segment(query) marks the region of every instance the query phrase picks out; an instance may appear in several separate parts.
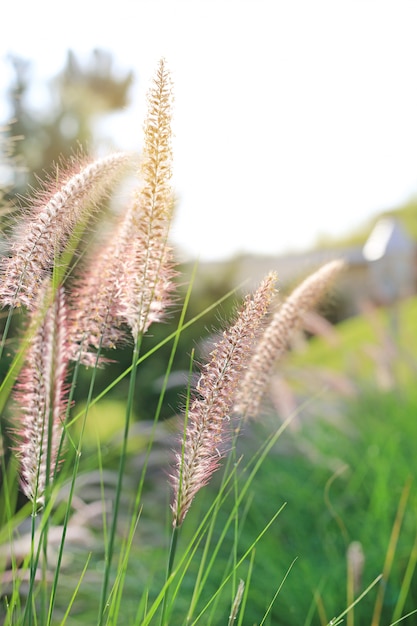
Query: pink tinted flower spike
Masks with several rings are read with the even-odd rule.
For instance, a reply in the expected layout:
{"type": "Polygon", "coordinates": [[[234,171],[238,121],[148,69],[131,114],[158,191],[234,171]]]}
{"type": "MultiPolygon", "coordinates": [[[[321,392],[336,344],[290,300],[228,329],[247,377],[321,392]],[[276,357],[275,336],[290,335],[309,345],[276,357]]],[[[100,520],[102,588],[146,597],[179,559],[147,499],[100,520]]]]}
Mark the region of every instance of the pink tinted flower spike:
{"type": "Polygon", "coordinates": [[[171,302],[171,293],[174,287],[172,280],[174,275],[172,251],[167,242],[174,209],[173,193],[170,184],[172,172],[171,122],[172,116],[172,89],[170,75],[163,60],[161,60],[152,86],[148,95],[148,114],[145,124],[145,138],[143,155],[139,175],[143,183],[136,193],[127,218],[132,225],[130,244],[126,250],[124,270],[120,286],[120,302],[122,315],[135,338],[146,331],[150,324],[161,319],[167,307],[171,302]]]}
{"type": "Polygon", "coordinates": [[[344,266],[344,262],[340,260],[335,260],[326,264],[305,279],[290,295],[275,313],[256,347],[250,364],[241,381],[236,397],[234,408],[234,412],[245,417],[255,417],[260,411],[262,397],[267,386],[274,367],[277,362],[287,350],[292,333],[302,324],[304,314],[318,303],[325,293],[333,280],[344,266]]]}
{"type": "Polygon", "coordinates": [[[173,278],[175,274],[172,252],[167,242],[173,211],[173,195],[170,185],[172,153],[171,146],[171,111],[172,101],[170,76],[162,60],[148,96],[148,115],[145,125],[145,139],[139,174],[141,185],[135,192],[132,201],[111,238],[97,253],[92,255],[85,276],[76,287],[72,301],[72,322],[74,342],[72,358],[88,365],[94,365],[98,348],[113,348],[127,338],[123,327],[127,324],[136,340],[153,322],[161,320],[171,300],[171,293],[174,288],[173,278]]]}
{"type": "MultiPolygon", "coordinates": [[[[111,239],[103,244],[91,255],[84,274],[78,279],[71,292],[70,321],[70,334],[71,339],[70,350],[72,360],[79,361],[87,366],[95,366],[97,359],[97,351],[104,349],[112,349],[126,340],[126,331],[122,330],[121,310],[119,301],[120,283],[122,279],[123,261],[126,248],[129,244],[131,233],[131,227],[125,216],[111,235],[111,239]]],[[[98,365],[103,365],[104,359],[99,357],[98,365]]]]}
{"type": "Polygon", "coordinates": [[[75,226],[82,218],[87,210],[92,210],[101,196],[108,191],[116,178],[129,162],[130,157],[122,152],[114,154],[80,166],[73,174],[59,177],[58,183],[51,183],[49,193],[44,193],[43,198],[34,202],[27,216],[23,217],[13,236],[11,247],[11,256],[2,258],[0,268],[0,304],[14,306],[24,305],[30,308],[34,307],[43,281],[55,261],[63,251],[75,226]]]}
{"type": "Polygon", "coordinates": [[[176,455],[176,470],[171,479],[174,490],[174,499],[171,507],[174,517],[173,526],[181,525],[197,492],[208,483],[212,475],[219,466],[221,458],[224,453],[223,445],[228,433],[226,427],[233,404],[233,397],[250,356],[255,338],[270,304],[274,292],[275,274],[271,273],[267,276],[253,296],[246,298],[244,306],[238,315],[234,324],[226,331],[211,353],[211,360],[204,366],[189,409],[183,452],[176,455]]]}
{"type": "Polygon", "coordinates": [[[25,365],[21,372],[16,387],[15,398],[20,411],[20,429],[18,436],[17,452],[20,463],[21,486],[25,494],[32,502],[43,503],[47,480],[53,477],[57,461],[57,457],[67,405],[67,390],[65,382],[68,360],[67,323],[64,293],[62,288],[57,291],[54,301],[48,306],[45,314],[45,304],[50,295],[49,290],[44,290],[40,307],[32,315],[32,326],[34,334],[27,352],[25,365]],[[47,439],[50,432],[51,438],[47,439]]]}

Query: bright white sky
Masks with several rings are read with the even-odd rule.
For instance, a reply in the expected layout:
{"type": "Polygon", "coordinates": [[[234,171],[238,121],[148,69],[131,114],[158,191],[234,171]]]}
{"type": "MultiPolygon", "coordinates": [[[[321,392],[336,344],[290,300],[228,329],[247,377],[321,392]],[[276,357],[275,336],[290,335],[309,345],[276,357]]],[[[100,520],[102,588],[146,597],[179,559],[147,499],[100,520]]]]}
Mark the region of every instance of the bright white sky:
{"type": "Polygon", "coordinates": [[[62,69],[68,47],[86,57],[94,47],[112,51],[117,68],[134,70],[136,78],[131,108],[105,126],[105,132],[119,148],[140,148],[146,91],[159,58],[164,55],[173,75],[175,90],[174,187],[180,199],[172,237],[184,252],[204,260],[222,258],[241,252],[277,254],[310,246],[320,233],[338,235],[353,229],[379,210],[395,207],[417,193],[417,2],[398,0],[299,1],[273,0],[89,0],[65,2],[41,0],[6,1],[2,11],[3,26],[0,41],[0,118],[4,118],[4,91],[11,74],[5,57],[9,51],[30,59],[39,85],[33,102],[41,106],[44,95],[43,81],[62,69]]]}

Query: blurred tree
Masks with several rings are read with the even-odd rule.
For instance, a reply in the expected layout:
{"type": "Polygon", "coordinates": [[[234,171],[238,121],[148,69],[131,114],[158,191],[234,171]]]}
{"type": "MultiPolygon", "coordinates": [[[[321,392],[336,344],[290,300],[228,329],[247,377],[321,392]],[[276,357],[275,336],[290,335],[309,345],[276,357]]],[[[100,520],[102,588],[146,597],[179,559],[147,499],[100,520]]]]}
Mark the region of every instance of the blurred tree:
{"type": "Polygon", "coordinates": [[[16,153],[21,157],[26,169],[18,169],[14,171],[14,187],[19,192],[26,190],[28,184],[36,187],[37,177],[61,157],[67,157],[72,153],[77,142],[86,152],[93,141],[92,131],[94,119],[99,115],[116,111],[127,105],[129,89],[133,81],[133,72],[129,71],[121,77],[114,69],[112,56],[108,51],[94,50],[86,63],[82,65],[73,52],[69,51],[64,69],[49,82],[50,102],[42,112],[33,110],[28,99],[32,81],[30,62],[15,56],[9,57],[16,75],[9,91],[11,110],[11,116],[14,121],[7,133],[12,136],[19,136],[20,140],[16,145],[16,153]]]}

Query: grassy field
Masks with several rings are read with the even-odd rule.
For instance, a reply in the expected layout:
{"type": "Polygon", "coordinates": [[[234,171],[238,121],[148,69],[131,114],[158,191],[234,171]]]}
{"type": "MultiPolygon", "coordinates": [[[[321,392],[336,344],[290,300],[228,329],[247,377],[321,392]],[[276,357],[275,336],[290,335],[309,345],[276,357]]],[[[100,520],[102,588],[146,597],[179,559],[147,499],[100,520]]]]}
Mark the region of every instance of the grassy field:
{"type": "MultiPolygon", "coordinates": [[[[265,568],[258,594],[265,592],[266,582],[283,574],[294,558],[297,560],[274,608],[275,624],[326,624],[383,571],[385,577],[346,618],[348,624],[390,624],[417,607],[415,564],[417,559],[417,457],[414,450],[417,437],[417,388],[415,382],[417,359],[417,299],[404,301],[396,310],[380,310],[346,321],[338,326],[331,342],[322,338],[314,338],[302,352],[292,354],[283,366],[283,372],[294,380],[295,394],[307,399],[307,404],[299,410],[296,429],[288,429],[263,464],[254,497],[258,504],[250,509],[248,524],[255,524],[271,514],[276,502],[287,502],[286,507],[257,557],[265,568]],[[357,556],[358,581],[354,584],[348,565],[348,554],[357,556]]],[[[265,438],[265,424],[256,424],[255,431],[265,438]]],[[[269,416],[266,422],[270,429],[273,422],[269,416]]],[[[251,449],[250,437],[245,443],[251,449]]]]}
{"type": "MultiPolygon", "coordinates": [[[[349,626],[389,625],[417,608],[415,565],[417,561],[417,458],[414,450],[417,437],[417,389],[414,383],[417,351],[416,299],[403,302],[396,312],[399,326],[392,326],[391,311],[381,310],[339,324],[332,339],[315,338],[300,352],[291,353],[282,365],[282,374],[295,382],[293,393],[298,406],[297,413],[265,457],[242,502],[238,501],[263,445],[272,439],[282,422],[272,410],[244,427],[234,458],[239,460],[239,474],[217,507],[209,525],[185,572],[171,621],[180,624],[191,602],[202,562],[205,579],[198,597],[196,614],[215,598],[200,621],[205,624],[227,623],[232,597],[230,586],[221,587],[228,571],[255,541],[257,546],[235,571],[234,579],[250,577],[243,624],[261,624],[261,617],[268,613],[264,623],[290,626],[327,625],[383,573],[383,577],[344,618],[349,626]],[[282,511],[259,541],[258,536],[282,507],[282,511]],[[340,380],[351,383],[341,395],[340,380]],[[278,588],[283,587],[268,610],[278,588]]],[[[155,472],[147,487],[146,502],[138,529],[139,544],[134,543],[126,583],[133,616],[137,586],[160,588],[164,563],[168,500],[163,457],[155,456],[155,472]]],[[[189,545],[200,523],[218,497],[223,480],[229,479],[232,465],[228,466],[197,498],[182,530],[183,546],[189,545]]],[[[132,474],[139,460],[132,455],[130,468],[132,474]]],[[[83,614],[91,603],[81,604],[83,614]]],[[[413,624],[414,615],[403,622],[413,624]]],[[[124,608],[129,612],[129,599],[124,608]]]]}
{"type": "MultiPolygon", "coordinates": [[[[331,338],[315,338],[286,357],[279,369],[298,408],[285,426],[273,407],[244,426],[235,447],[208,487],[198,494],[181,530],[171,624],[226,624],[239,579],[247,583],[239,624],[326,626],[369,587],[373,587],[343,619],[348,626],[389,626],[417,608],[416,582],[417,542],[417,494],[416,489],[417,389],[414,383],[417,359],[416,300],[412,299],[398,306],[396,324],[392,322],[390,311],[375,311],[340,324],[331,338]]],[[[113,564],[112,580],[123,574],[123,601],[118,607],[127,623],[144,623],[141,617],[157,598],[164,582],[170,522],[170,491],[167,479],[172,451],[172,426],[168,424],[156,430],[134,539],[126,544],[132,522],[132,509],[150,435],[150,425],[137,423],[130,434],[115,551],[123,560],[113,564]]],[[[94,624],[98,611],[100,581],[105,564],[105,551],[102,539],[108,531],[102,505],[114,490],[118,455],[117,432],[110,436],[108,415],[116,415],[119,408],[110,401],[93,408],[92,423],[103,415],[104,438],[98,447],[95,429],[87,429],[74,496],[74,515],[70,518],[67,545],[61,567],[61,582],[56,591],[55,624],[94,624]],[[68,599],[74,593],[70,614],[66,615],[68,599]],[[87,566],[81,585],[77,588],[82,569],[87,566]]],[[[50,525],[60,527],[68,485],[64,483],[60,491],[63,507],[57,506],[50,525]]],[[[10,523],[3,522],[2,555],[6,555],[10,523]]],[[[58,548],[50,538],[49,567],[53,567],[58,548]]],[[[12,522],[24,531],[26,508],[12,522]]],[[[403,622],[414,624],[415,613],[403,622]]]]}

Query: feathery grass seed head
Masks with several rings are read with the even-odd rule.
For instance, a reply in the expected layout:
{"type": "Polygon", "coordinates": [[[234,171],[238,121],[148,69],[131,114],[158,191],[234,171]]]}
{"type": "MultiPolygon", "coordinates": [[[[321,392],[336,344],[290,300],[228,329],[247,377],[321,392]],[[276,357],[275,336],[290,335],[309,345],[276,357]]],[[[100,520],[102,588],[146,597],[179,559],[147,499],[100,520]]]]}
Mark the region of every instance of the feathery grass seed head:
{"type": "Polygon", "coordinates": [[[59,175],[56,183],[51,181],[48,190],[33,202],[27,216],[23,217],[13,236],[11,246],[11,255],[2,259],[0,263],[1,284],[0,289],[0,303],[4,306],[15,306],[24,305],[32,309],[36,304],[36,299],[44,279],[51,270],[54,263],[63,251],[75,226],[83,217],[86,211],[92,211],[100,197],[107,192],[117,176],[124,170],[129,161],[129,155],[125,153],[115,153],[106,157],[81,165],[72,174],[59,175]]]}
{"type": "Polygon", "coordinates": [[[173,215],[174,201],[170,181],[172,174],[172,132],[171,128],[172,112],[172,86],[170,74],[163,59],[159,64],[152,86],[148,94],[148,113],[144,128],[144,147],[139,176],[141,180],[141,185],[135,194],[130,210],[132,214],[132,229],[130,245],[126,248],[124,269],[120,286],[120,301],[123,317],[130,328],[134,337],[146,331],[152,322],[160,320],[166,308],[171,302],[171,293],[174,287],[172,280],[175,274],[172,251],[168,244],[169,230],[173,215]]]}
{"type": "Polygon", "coordinates": [[[171,294],[174,288],[173,279],[175,275],[172,251],[167,242],[173,211],[173,195],[170,185],[172,157],[171,141],[172,93],[170,75],[162,59],[148,95],[148,113],[144,129],[145,138],[139,173],[140,184],[133,194],[133,198],[111,239],[91,258],[90,265],[75,289],[72,301],[72,314],[73,358],[87,365],[94,365],[96,358],[94,351],[100,348],[112,348],[127,338],[123,328],[126,323],[135,339],[149,328],[151,323],[161,320],[167,307],[171,302],[171,294]]]}
{"type": "Polygon", "coordinates": [[[253,295],[246,297],[245,302],[234,323],[228,330],[224,331],[222,337],[211,353],[209,362],[203,367],[187,416],[187,423],[182,452],[176,454],[176,471],[170,478],[175,493],[171,507],[174,517],[174,526],[181,525],[197,492],[208,483],[212,475],[219,466],[221,457],[224,453],[222,447],[230,432],[227,426],[235,392],[250,356],[258,330],[269,307],[274,291],[276,276],[273,272],[267,276],[253,295]]]}
{"type": "MultiPolygon", "coordinates": [[[[89,261],[84,272],[75,283],[71,292],[70,315],[71,359],[87,366],[95,366],[97,359],[97,351],[104,349],[112,349],[126,341],[126,332],[122,327],[122,322],[120,304],[118,299],[122,277],[125,253],[130,241],[132,229],[129,212],[120,219],[115,231],[90,254],[89,261]]],[[[102,365],[105,361],[100,355],[97,365],[102,365]]]]}
{"type": "Polygon", "coordinates": [[[65,381],[69,356],[68,351],[67,324],[64,290],[60,287],[51,303],[51,291],[47,288],[42,291],[38,300],[40,306],[33,312],[31,326],[34,332],[26,356],[26,361],[16,385],[15,398],[20,411],[20,429],[18,433],[17,453],[20,461],[20,472],[22,489],[28,498],[41,504],[43,502],[46,485],[56,469],[57,456],[67,404],[67,389],[65,381]]]}
{"type": "Polygon", "coordinates": [[[316,305],[323,296],[331,283],[344,266],[344,262],[340,260],[334,260],[326,264],[306,278],[288,297],[273,316],[256,347],[251,362],[240,383],[235,399],[234,412],[241,415],[255,417],[259,412],[262,398],[275,365],[288,348],[290,338],[292,334],[301,324],[305,313],[316,305]]]}

